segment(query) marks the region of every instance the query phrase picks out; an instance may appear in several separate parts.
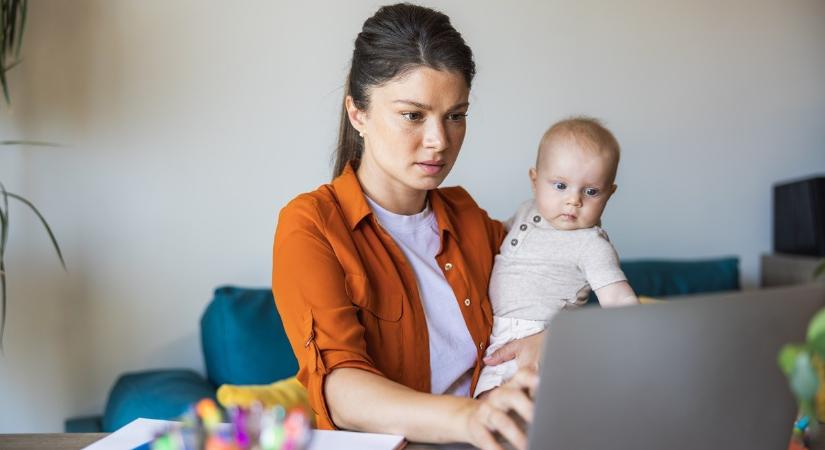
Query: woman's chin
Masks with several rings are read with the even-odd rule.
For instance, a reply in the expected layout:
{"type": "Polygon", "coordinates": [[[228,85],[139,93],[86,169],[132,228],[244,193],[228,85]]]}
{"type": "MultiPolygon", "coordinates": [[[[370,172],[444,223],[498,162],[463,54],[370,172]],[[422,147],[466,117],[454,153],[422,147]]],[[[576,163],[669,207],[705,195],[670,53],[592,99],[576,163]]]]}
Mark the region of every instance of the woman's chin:
{"type": "Polygon", "coordinates": [[[428,191],[439,187],[443,181],[445,177],[443,176],[434,177],[433,175],[428,177],[417,177],[411,184],[415,189],[428,191]]]}

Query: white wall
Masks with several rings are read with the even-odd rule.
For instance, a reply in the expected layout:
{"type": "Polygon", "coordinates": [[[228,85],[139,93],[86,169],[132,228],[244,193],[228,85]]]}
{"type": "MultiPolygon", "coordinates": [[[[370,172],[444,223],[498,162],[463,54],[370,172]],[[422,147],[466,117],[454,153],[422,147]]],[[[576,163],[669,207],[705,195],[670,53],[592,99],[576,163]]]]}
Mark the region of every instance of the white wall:
{"type": "MultiPolygon", "coordinates": [[[[215,286],[223,283],[268,286],[271,243],[277,211],[289,198],[327,181],[343,81],[356,32],[380,2],[268,2],[80,0],[69,2],[32,0],[22,65],[12,71],[13,111],[2,108],[1,138],[38,139],[61,143],[59,148],[0,148],[0,180],[37,203],[51,222],[65,251],[70,273],[63,275],[46,239],[29,212],[13,209],[11,247],[7,256],[10,301],[5,355],[0,357],[0,432],[60,431],[64,417],[101,412],[110,385],[122,371],[171,366],[202,369],[197,322],[215,286]]],[[[505,218],[529,192],[527,173],[540,134],[553,121],[578,112],[602,117],[624,146],[618,193],[610,203],[604,222],[623,257],[696,258],[735,254],[741,258],[744,283],[752,286],[758,278],[758,255],[771,249],[771,184],[777,181],[825,171],[825,4],[821,0],[635,1],[614,2],[558,0],[509,3],[489,1],[431,3],[448,13],[475,51],[479,71],[473,91],[468,133],[462,156],[446,184],[463,184],[494,216],[505,218]]]]}

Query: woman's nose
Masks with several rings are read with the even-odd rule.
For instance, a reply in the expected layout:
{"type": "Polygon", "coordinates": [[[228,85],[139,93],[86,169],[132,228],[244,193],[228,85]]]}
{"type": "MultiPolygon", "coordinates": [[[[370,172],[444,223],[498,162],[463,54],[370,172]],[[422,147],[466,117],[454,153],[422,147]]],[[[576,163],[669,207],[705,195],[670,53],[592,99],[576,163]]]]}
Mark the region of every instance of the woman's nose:
{"type": "Polygon", "coordinates": [[[448,144],[448,138],[444,124],[437,120],[433,120],[428,123],[425,129],[425,134],[423,143],[425,147],[441,151],[447,148],[448,144]]]}

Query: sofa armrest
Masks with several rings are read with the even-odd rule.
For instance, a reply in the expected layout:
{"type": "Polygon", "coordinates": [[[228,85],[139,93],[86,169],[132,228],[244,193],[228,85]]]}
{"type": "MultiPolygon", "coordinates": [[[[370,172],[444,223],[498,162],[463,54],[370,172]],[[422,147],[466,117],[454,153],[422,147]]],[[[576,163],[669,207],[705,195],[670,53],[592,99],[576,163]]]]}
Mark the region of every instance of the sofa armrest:
{"type": "Polygon", "coordinates": [[[184,369],[170,369],[168,370],[157,370],[128,373],[120,376],[110,392],[103,418],[102,425],[104,432],[112,432],[139,417],[170,420],[179,417],[188,406],[205,397],[215,399],[216,388],[203,377],[192,370],[184,369]]]}
{"type": "Polygon", "coordinates": [[[69,418],[64,421],[64,431],[67,433],[98,433],[102,432],[102,416],[91,416],[75,417],[69,418]]]}

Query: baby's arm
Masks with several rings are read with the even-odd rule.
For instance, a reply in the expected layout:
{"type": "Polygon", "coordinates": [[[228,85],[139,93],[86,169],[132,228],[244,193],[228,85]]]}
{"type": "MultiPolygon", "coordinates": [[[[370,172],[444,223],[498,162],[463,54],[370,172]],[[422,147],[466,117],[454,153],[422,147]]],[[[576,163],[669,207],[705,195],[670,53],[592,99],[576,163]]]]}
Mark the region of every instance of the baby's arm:
{"type": "Polygon", "coordinates": [[[602,307],[611,307],[632,305],[639,304],[639,301],[630,285],[625,281],[618,281],[599,288],[595,292],[602,307]]]}

